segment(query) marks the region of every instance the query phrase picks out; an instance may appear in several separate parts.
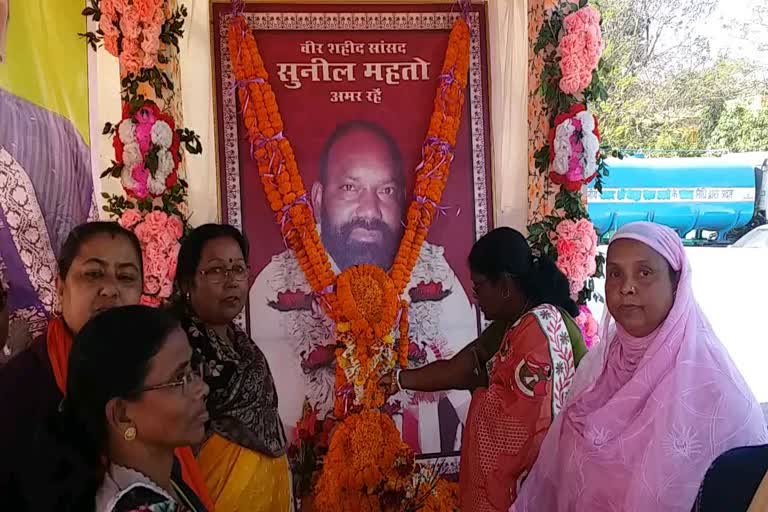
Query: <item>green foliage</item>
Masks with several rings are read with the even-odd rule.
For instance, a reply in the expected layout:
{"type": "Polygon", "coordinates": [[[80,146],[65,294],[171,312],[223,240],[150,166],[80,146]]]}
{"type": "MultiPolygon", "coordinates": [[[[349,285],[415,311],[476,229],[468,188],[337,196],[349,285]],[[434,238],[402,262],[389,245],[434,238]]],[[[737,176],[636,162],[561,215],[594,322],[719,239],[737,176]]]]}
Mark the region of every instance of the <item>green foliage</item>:
{"type": "Polygon", "coordinates": [[[727,148],[732,151],[765,151],[768,147],[768,106],[763,106],[757,110],[751,110],[743,105],[735,105],[727,108],[721,115],[711,136],[712,145],[727,148]]]}
{"type": "MultiPolygon", "coordinates": [[[[595,107],[605,143],[629,151],[640,150],[654,156],[694,156],[709,154],[714,150],[740,151],[747,147],[767,149],[766,139],[760,148],[760,136],[726,137],[716,130],[726,112],[727,102],[767,92],[751,62],[725,56],[711,60],[707,41],[696,32],[698,24],[707,20],[717,2],[713,0],[601,0],[599,4],[603,21],[603,35],[606,45],[600,72],[609,97],[595,107]]],[[[750,131],[748,118],[731,115],[733,121],[728,125],[731,132],[750,131]]]]}

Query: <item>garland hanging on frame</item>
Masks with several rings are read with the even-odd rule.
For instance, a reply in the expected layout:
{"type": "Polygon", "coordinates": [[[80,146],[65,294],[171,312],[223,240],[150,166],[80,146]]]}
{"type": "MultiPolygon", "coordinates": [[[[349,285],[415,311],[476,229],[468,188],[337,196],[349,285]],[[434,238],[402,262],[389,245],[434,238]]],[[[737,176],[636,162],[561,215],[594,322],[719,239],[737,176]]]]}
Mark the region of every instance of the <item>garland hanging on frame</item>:
{"type": "MultiPolygon", "coordinates": [[[[333,420],[339,422],[331,433],[322,467],[300,468],[317,473],[308,479],[315,490],[305,497],[304,506],[320,511],[342,510],[457,510],[457,487],[440,479],[436,469],[416,464],[412,452],[402,440],[391,418],[383,412],[386,399],[379,385],[380,378],[397,366],[406,367],[408,359],[408,297],[405,290],[430,226],[437,214],[448,177],[464,102],[469,64],[469,27],[464,17],[457,17],[450,33],[427,135],[422,148],[423,160],[417,168],[413,198],[407,210],[404,233],[390,273],[374,265],[358,265],[335,275],[318,233],[315,220],[290,142],[284,133],[284,125],[254,36],[237,2],[228,32],[228,42],[245,127],[264,191],[286,244],[294,253],[314,293],[336,326],[336,394],[333,420]],[[395,327],[400,331],[397,340],[391,335],[395,327]]],[[[318,420],[315,411],[308,407],[298,429],[300,439],[318,431],[327,438],[330,429],[325,421],[318,420]]]]}

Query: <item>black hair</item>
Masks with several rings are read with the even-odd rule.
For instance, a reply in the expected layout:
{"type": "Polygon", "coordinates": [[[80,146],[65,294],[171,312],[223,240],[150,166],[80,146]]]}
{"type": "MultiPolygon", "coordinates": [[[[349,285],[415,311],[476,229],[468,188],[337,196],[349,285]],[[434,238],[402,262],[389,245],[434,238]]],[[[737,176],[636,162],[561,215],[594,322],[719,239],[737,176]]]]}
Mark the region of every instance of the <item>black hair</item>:
{"type": "Polygon", "coordinates": [[[178,257],[176,273],[176,283],[177,291],[181,290],[182,285],[189,286],[197,271],[204,248],[209,241],[222,238],[230,238],[238,244],[247,262],[249,255],[249,244],[246,237],[236,228],[230,225],[210,223],[199,226],[191,231],[182,242],[178,257]]]}
{"type": "Polygon", "coordinates": [[[103,480],[109,433],[105,410],[108,402],[115,398],[135,399],[139,397],[153,357],[158,353],[173,330],[179,327],[178,321],[170,314],[160,309],[137,305],[109,309],[90,320],[75,337],[69,359],[65,399],[55,417],[36,439],[35,447],[39,456],[33,456],[29,471],[24,471],[24,493],[33,510],[81,511],[94,509],[94,498],[103,480]]]}
{"type": "Polygon", "coordinates": [[[322,151],[319,163],[319,181],[324,186],[326,185],[328,176],[329,155],[334,145],[342,138],[351,133],[358,131],[362,131],[370,133],[382,140],[386,145],[391,159],[395,169],[395,180],[404,190],[405,184],[405,178],[404,165],[402,155],[398,145],[390,133],[379,125],[372,122],[360,120],[354,120],[337,125],[333,132],[326,141],[322,151]]]}
{"type": "Polygon", "coordinates": [[[551,258],[544,256],[534,257],[525,237],[519,232],[509,227],[500,227],[489,232],[478,240],[472,247],[469,257],[469,265],[471,270],[486,277],[493,282],[497,282],[505,275],[517,280],[529,300],[536,306],[547,303],[563,308],[572,316],[579,316],[578,306],[571,297],[569,283],[566,277],[557,267],[551,258]]]}
{"type": "Polygon", "coordinates": [[[140,265],[139,270],[143,276],[143,257],[140,243],[136,235],[115,222],[103,221],[96,221],[81,224],[72,229],[61,248],[58,260],[59,276],[62,280],[66,279],[74,260],[78,255],[82,245],[98,235],[110,235],[114,238],[119,236],[124,237],[131,243],[138,257],[140,265]]]}

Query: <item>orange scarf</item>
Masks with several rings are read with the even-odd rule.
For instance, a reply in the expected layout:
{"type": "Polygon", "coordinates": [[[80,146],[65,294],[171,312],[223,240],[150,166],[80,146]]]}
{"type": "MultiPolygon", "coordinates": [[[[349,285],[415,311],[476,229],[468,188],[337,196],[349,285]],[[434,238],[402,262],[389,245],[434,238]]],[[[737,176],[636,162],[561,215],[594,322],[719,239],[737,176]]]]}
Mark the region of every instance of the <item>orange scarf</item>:
{"type": "MultiPolygon", "coordinates": [[[[47,350],[56,383],[60,391],[65,395],[67,377],[68,359],[72,346],[72,335],[61,318],[54,318],[48,323],[47,342],[47,350]]],[[[175,454],[180,463],[182,471],[182,477],[185,483],[197,496],[209,512],[213,512],[214,508],[203,477],[191,448],[187,447],[175,449],[175,454]]]]}

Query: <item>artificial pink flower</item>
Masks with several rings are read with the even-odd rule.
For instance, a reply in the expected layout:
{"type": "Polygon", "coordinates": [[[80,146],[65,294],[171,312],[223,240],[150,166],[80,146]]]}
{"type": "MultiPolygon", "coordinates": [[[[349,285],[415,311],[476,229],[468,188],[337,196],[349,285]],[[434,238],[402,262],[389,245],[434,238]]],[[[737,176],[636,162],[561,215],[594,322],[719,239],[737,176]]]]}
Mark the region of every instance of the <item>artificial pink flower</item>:
{"type": "MultiPolygon", "coordinates": [[[[147,246],[153,242],[155,237],[155,234],[147,224],[143,222],[134,227],[134,232],[139,240],[143,248],[147,247],[147,246]]],[[[148,262],[145,258],[144,264],[147,269],[148,262]]]]}
{"type": "Polygon", "coordinates": [[[183,236],[184,227],[182,222],[176,215],[170,215],[167,221],[167,227],[169,232],[172,233],[176,240],[178,240],[183,236]]]}
{"type": "Polygon", "coordinates": [[[156,67],[158,62],[156,54],[144,53],[143,59],[141,63],[141,68],[146,69],[150,69],[156,67]]]}
{"type": "Polygon", "coordinates": [[[149,23],[153,20],[155,13],[162,5],[162,0],[134,0],[133,5],[141,19],[142,22],[149,23]]]}
{"type": "Polygon", "coordinates": [[[598,11],[591,6],[586,6],[566,16],[563,21],[563,25],[568,32],[579,31],[591,26],[598,25],[599,27],[600,19],[600,15],[598,11]]]}
{"type": "Polygon", "coordinates": [[[118,57],[119,50],[118,43],[118,35],[105,35],[103,40],[104,46],[107,52],[116,57],[118,57]]]}
{"type": "Polygon", "coordinates": [[[129,8],[124,12],[120,18],[119,24],[123,37],[132,40],[138,39],[141,34],[142,29],[141,24],[141,19],[136,8],[129,8]]]}
{"type": "Polygon", "coordinates": [[[101,19],[100,21],[106,18],[112,18],[116,16],[117,12],[115,2],[115,0],[100,0],[99,5],[99,9],[101,13],[101,19]]]}
{"type": "Polygon", "coordinates": [[[173,280],[171,275],[167,274],[162,280],[161,285],[158,296],[164,299],[166,299],[170,297],[173,291],[173,280]]]}
{"type": "Polygon", "coordinates": [[[164,212],[160,210],[155,210],[146,215],[144,221],[149,227],[152,232],[157,236],[161,232],[165,230],[168,219],[168,215],[164,212]]]}
{"type": "Polygon", "coordinates": [[[113,4],[115,9],[117,13],[123,13],[130,8],[130,0],[113,0],[113,4]]]}
{"type": "Polygon", "coordinates": [[[157,54],[159,50],[160,42],[159,35],[160,35],[158,30],[155,34],[154,30],[148,28],[143,31],[143,39],[141,44],[142,50],[146,52],[146,53],[157,54]]]}
{"type": "Polygon", "coordinates": [[[580,314],[575,319],[575,320],[581,331],[587,348],[591,348],[599,342],[599,327],[598,323],[592,314],[588,306],[584,305],[580,305],[579,308],[580,314]]]}
{"type": "Polygon", "coordinates": [[[163,9],[158,9],[154,12],[154,16],[151,22],[152,23],[147,23],[147,25],[152,25],[160,27],[164,24],[166,17],[165,19],[165,14],[163,9]]]}
{"type": "Polygon", "coordinates": [[[142,221],[142,217],[138,210],[132,208],[130,209],[126,209],[120,217],[119,224],[123,227],[130,230],[134,228],[138,223],[142,221]]]}
{"type": "Polygon", "coordinates": [[[120,64],[128,74],[136,74],[140,71],[143,58],[143,52],[138,44],[135,40],[123,38],[122,51],[119,56],[120,64]]]}
{"type": "Polygon", "coordinates": [[[148,196],[147,181],[150,173],[144,166],[143,160],[135,165],[131,172],[131,178],[135,181],[136,185],[130,192],[138,198],[140,199],[144,199],[148,196]]]}
{"type": "Polygon", "coordinates": [[[574,95],[582,92],[591,83],[593,70],[597,69],[603,48],[603,41],[600,26],[600,15],[593,7],[588,5],[565,17],[563,23],[564,36],[560,40],[558,46],[561,73],[560,88],[566,94],[574,95]]]}
{"type": "Polygon", "coordinates": [[[170,251],[178,242],[179,238],[174,235],[167,226],[164,229],[158,232],[156,237],[159,244],[161,244],[165,251],[170,251]]]}
{"type": "Polygon", "coordinates": [[[117,38],[120,33],[119,29],[115,25],[110,17],[102,15],[99,21],[99,28],[103,33],[105,37],[110,36],[117,38]]]}
{"type": "Polygon", "coordinates": [[[564,219],[556,226],[553,238],[553,242],[558,255],[556,264],[569,280],[571,296],[576,297],[583,288],[586,281],[595,272],[596,266],[595,262],[597,241],[597,235],[591,222],[585,218],[575,221],[564,219]]]}
{"type": "Polygon", "coordinates": [[[159,249],[158,247],[151,244],[146,249],[144,257],[148,260],[147,268],[148,274],[157,278],[158,282],[168,274],[168,268],[167,263],[165,260],[166,255],[165,251],[159,249]]]}
{"type": "Polygon", "coordinates": [[[135,135],[137,140],[139,144],[140,149],[143,154],[149,151],[151,144],[151,135],[152,125],[148,123],[142,123],[137,124],[135,128],[135,135]]]}
{"type": "Polygon", "coordinates": [[[555,244],[555,247],[559,256],[558,261],[571,261],[579,248],[575,240],[563,237],[568,235],[559,231],[558,235],[560,235],[555,244]]]}
{"type": "Polygon", "coordinates": [[[176,273],[178,261],[178,255],[180,244],[178,244],[178,247],[173,250],[168,254],[167,259],[168,273],[169,277],[174,278],[176,273]]]}
{"type": "Polygon", "coordinates": [[[159,47],[161,31],[162,31],[162,25],[158,24],[150,23],[152,24],[145,25],[142,33],[144,42],[156,41],[156,47],[159,47]]]}

